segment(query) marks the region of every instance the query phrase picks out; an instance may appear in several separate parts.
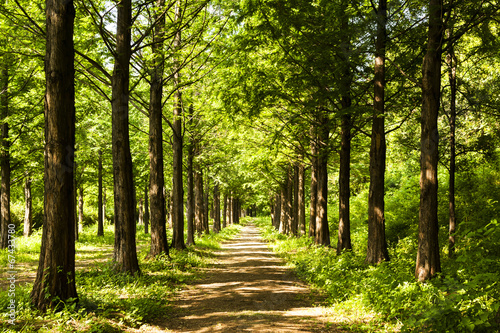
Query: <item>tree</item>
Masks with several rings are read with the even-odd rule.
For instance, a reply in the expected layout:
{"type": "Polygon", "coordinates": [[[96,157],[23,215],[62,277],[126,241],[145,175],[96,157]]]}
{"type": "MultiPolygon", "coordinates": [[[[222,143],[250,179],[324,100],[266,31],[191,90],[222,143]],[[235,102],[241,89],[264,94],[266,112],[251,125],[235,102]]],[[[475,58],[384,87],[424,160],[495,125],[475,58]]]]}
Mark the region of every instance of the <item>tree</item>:
{"type": "Polygon", "coordinates": [[[385,56],[386,42],[387,0],[379,0],[378,8],[374,9],[376,11],[377,27],[377,33],[375,47],[374,105],[372,127],[370,153],[370,183],[368,203],[368,236],[366,261],[371,264],[377,264],[383,261],[389,260],[389,256],[385,236],[385,221],[384,208],[386,155],[385,122],[385,56]]]}
{"type": "Polygon", "coordinates": [[[115,233],[114,258],[116,270],[133,274],[140,271],[137,258],[135,236],[135,216],[134,189],[132,167],[132,160],[130,151],[129,130],[129,67],[131,55],[131,37],[132,13],[131,0],[123,0],[117,8],[117,23],[115,61],[112,79],[112,141],[113,163],[114,189],[115,233]]]}
{"type": "Polygon", "coordinates": [[[437,177],[438,155],[438,146],[439,138],[437,122],[440,103],[441,75],[441,61],[443,30],[443,0],[429,0],[429,22],[427,47],[422,66],[422,97],[421,130],[420,185],[419,236],[415,275],[419,281],[428,280],[441,270],[438,235],[438,217],[437,213],[438,201],[438,181],[437,177]]]}
{"type": "Polygon", "coordinates": [[[99,157],[98,158],[98,219],[97,224],[98,222],[98,227],[97,236],[104,236],[104,221],[103,200],[103,193],[102,164],[102,152],[100,149],[98,152],[99,157]]]}
{"type": "Polygon", "coordinates": [[[75,107],[73,27],[75,12],[73,1],[46,0],[46,52],[45,63],[46,83],[45,106],[45,158],[44,221],[39,263],[36,277],[31,294],[31,300],[38,309],[44,310],[61,306],[61,302],[77,299],[75,280],[75,225],[74,212],[76,208],[73,201],[73,163],[75,140],[75,107]]]}
{"type": "Polygon", "coordinates": [[[31,182],[32,182],[31,178],[28,174],[26,175],[24,191],[25,197],[25,208],[24,225],[23,236],[27,237],[31,235],[32,231],[32,203],[31,186],[31,182]]]}
{"type": "Polygon", "coordinates": [[[151,247],[148,256],[153,258],[163,253],[169,255],[166,231],[166,213],[165,200],[163,192],[164,186],[163,152],[162,103],[164,77],[163,79],[164,71],[163,46],[164,42],[165,16],[162,12],[165,4],[165,0],[158,0],[156,4],[154,21],[157,22],[154,29],[152,46],[153,60],[153,65],[151,70],[150,89],[149,120],[149,156],[150,172],[149,193],[151,205],[151,213],[150,217],[151,229],[151,247]]]}

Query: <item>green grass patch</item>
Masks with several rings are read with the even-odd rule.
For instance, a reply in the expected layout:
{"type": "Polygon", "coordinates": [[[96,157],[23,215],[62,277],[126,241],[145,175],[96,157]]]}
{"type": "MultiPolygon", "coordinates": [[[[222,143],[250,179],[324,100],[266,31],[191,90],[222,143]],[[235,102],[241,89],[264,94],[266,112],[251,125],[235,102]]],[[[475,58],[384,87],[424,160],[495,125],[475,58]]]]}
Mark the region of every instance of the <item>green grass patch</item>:
{"type": "MultiPolygon", "coordinates": [[[[209,234],[194,238],[197,245],[182,251],[171,249],[168,257],[160,256],[152,260],[144,259],[149,250],[149,235],[138,229],[137,234],[138,256],[142,274],[132,276],[115,272],[111,260],[114,241],[113,226],[106,225],[104,238],[95,236],[97,232],[96,226],[85,227],[79,236],[79,240],[76,244],[76,261],[77,267],[76,280],[79,303],[68,302],[62,311],[42,313],[32,308],[29,295],[32,288],[32,282],[16,286],[16,325],[12,326],[6,322],[9,297],[6,292],[0,292],[0,329],[4,332],[120,332],[127,330],[140,328],[146,330],[153,325],[158,318],[168,319],[171,314],[171,302],[174,294],[188,282],[200,277],[200,268],[211,264],[211,253],[220,247],[219,243],[234,236],[239,232],[241,226],[230,226],[218,234],[209,234]]],[[[40,245],[41,232],[37,232],[32,237],[19,239],[16,256],[20,265],[26,258],[21,253],[27,253],[29,260],[38,260],[40,245]]],[[[0,260],[5,260],[5,253],[1,252],[0,260]]]]}
{"type": "MultiPolygon", "coordinates": [[[[485,227],[470,232],[463,238],[455,260],[442,257],[443,274],[426,283],[415,282],[414,271],[417,243],[413,237],[406,237],[393,244],[389,249],[391,260],[374,267],[365,263],[365,248],[359,248],[338,256],[335,250],[317,246],[307,237],[289,237],[278,233],[266,217],[256,221],[273,250],[286,260],[295,270],[300,277],[325,293],[331,310],[331,316],[340,322],[346,322],[347,326],[360,332],[384,332],[388,331],[421,332],[500,332],[500,225],[495,219],[485,227]]],[[[356,238],[361,237],[359,233],[353,232],[354,244],[366,243],[356,238]]]]}

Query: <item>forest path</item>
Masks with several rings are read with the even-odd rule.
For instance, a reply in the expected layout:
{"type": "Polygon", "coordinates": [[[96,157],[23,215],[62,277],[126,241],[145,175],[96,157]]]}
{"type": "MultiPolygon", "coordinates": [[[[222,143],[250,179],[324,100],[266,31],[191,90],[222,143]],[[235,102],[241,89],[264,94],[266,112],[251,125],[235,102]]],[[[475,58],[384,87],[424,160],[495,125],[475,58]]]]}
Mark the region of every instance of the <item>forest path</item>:
{"type": "Polygon", "coordinates": [[[279,258],[269,251],[257,228],[251,224],[244,227],[239,235],[230,241],[223,243],[221,249],[216,252],[216,264],[211,267],[204,278],[194,282],[178,294],[174,304],[173,317],[165,318],[159,325],[162,329],[172,332],[274,332],[346,332],[338,328],[330,326],[323,314],[322,308],[315,305],[315,297],[307,285],[298,280],[279,258]]]}

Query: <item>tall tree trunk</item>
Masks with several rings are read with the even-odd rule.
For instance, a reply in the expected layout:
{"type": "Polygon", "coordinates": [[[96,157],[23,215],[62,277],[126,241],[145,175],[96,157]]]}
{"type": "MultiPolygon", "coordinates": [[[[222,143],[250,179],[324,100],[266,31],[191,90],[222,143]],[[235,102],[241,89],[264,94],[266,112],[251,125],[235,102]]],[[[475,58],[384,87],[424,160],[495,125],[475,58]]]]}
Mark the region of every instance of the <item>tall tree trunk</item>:
{"type": "Polygon", "coordinates": [[[203,177],[201,168],[197,164],[196,167],[194,178],[195,185],[194,189],[195,193],[195,224],[197,235],[201,235],[203,228],[204,209],[203,198],[204,198],[203,191],[203,177]]]}
{"type": "Polygon", "coordinates": [[[44,218],[41,248],[37,273],[30,297],[35,307],[43,311],[53,308],[70,299],[77,299],[75,280],[75,227],[74,212],[76,208],[73,201],[73,163],[75,140],[75,123],[74,58],[73,27],[75,12],[73,1],[61,0],[46,0],[46,46],[45,67],[46,83],[45,106],[45,152],[44,195],[44,218]]]}
{"type": "Polygon", "coordinates": [[[122,0],[121,5],[117,7],[117,39],[114,69],[112,79],[112,148],[113,160],[114,194],[115,235],[114,254],[115,267],[117,271],[133,274],[140,271],[137,258],[135,234],[135,209],[133,176],[129,137],[129,67],[131,55],[131,33],[132,17],[131,0],[122,0]]]}
{"type": "Polygon", "coordinates": [[[220,202],[220,198],[219,185],[215,183],[213,191],[213,195],[214,209],[213,207],[214,222],[213,227],[214,233],[219,233],[221,230],[221,223],[220,202]]]}
{"type": "MultiPolygon", "coordinates": [[[[183,249],[186,247],[184,241],[184,207],[183,202],[184,198],[183,191],[183,148],[182,125],[182,94],[180,88],[180,66],[176,58],[175,63],[174,83],[177,89],[174,94],[175,106],[174,104],[173,134],[173,181],[172,194],[173,198],[172,213],[172,222],[173,228],[172,247],[178,249],[183,249]]],[[[181,32],[179,28],[174,39],[173,48],[177,51],[181,45],[181,32]]],[[[179,1],[176,6],[175,13],[175,21],[180,20],[181,10],[179,1]]]]}
{"type": "Polygon", "coordinates": [[[223,201],[223,206],[222,223],[222,228],[226,228],[227,226],[227,203],[228,197],[227,199],[227,194],[224,194],[223,201]]]}
{"type": "Polygon", "coordinates": [[[27,172],[26,174],[25,185],[24,189],[25,199],[25,207],[24,226],[24,230],[23,235],[26,237],[30,236],[32,232],[32,206],[31,183],[31,178],[27,172]]]}
{"type": "Polygon", "coordinates": [[[298,228],[301,235],[305,235],[306,231],[305,218],[305,170],[304,165],[302,162],[299,164],[298,177],[298,196],[297,200],[298,212],[298,228]]]}
{"type": "Polygon", "coordinates": [[[209,199],[210,187],[208,173],[208,169],[207,167],[207,172],[204,174],[206,175],[205,180],[204,198],[203,201],[204,206],[203,225],[203,231],[207,234],[209,234],[210,230],[209,229],[209,199]]]}
{"type": "Polygon", "coordinates": [[[284,234],[286,233],[286,226],[288,222],[287,215],[287,190],[286,181],[285,183],[281,185],[280,198],[280,217],[279,221],[280,221],[278,228],[279,233],[284,234]]]}
{"type": "Polygon", "coordinates": [[[328,204],[328,170],[327,166],[329,154],[329,132],[328,119],[326,115],[320,114],[319,121],[318,142],[317,175],[317,191],[316,220],[316,232],[315,243],[319,245],[330,246],[330,235],[327,210],[328,204]]]}
{"type": "MultiPolygon", "coordinates": [[[[448,75],[450,87],[450,112],[449,116],[450,136],[449,140],[450,142],[450,154],[449,177],[449,230],[448,253],[450,258],[454,257],[455,251],[456,235],[455,237],[457,222],[455,212],[455,184],[456,162],[456,105],[457,83],[456,77],[457,63],[453,45],[450,45],[446,59],[448,67],[448,75]]],[[[450,38],[453,34],[453,28],[451,28],[448,34],[450,38]]]]}
{"type": "Polygon", "coordinates": [[[6,52],[3,57],[0,93],[0,104],[1,110],[0,115],[2,119],[1,142],[2,146],[0,166],[1,170],[1,176],[0,219],[1,229],[0,248],[4,249],[8,247],[8,230],[11,223],[10,204],[10,180],[11,176],[10,155],[9,126],[7,120],[9,116],[9,56],[6,52]]]}
{"type": "Polygon", "coordinates": [[[314,128],[314,126],[311,130],[311,144],[310,142],[311,150],[311,171],[310,194],[310,207],[309,230],[309,237],[316,239],[316,213],[317,205],[318,191],[317,170],[318,172],[317,157],[318,153],[316,140],[317,140],[314,128]]]}
{"type": "Polygon", "coordinates": [[[149,183],[145,186],[144,195],[144,233],[146,234],[150,231],[148,230],[150,223],[150,208],[148,196],[149,196],[149,183]]]}
{"type": "Polygon", "coordinates": [[[84,194],[83,185],[81,185],[79,189],[78,206],[78,217],[79,221],[78,225],[79,231],[80,233],[83,229],[84,217],[84,194]]]}
{"type": "Polygon", "coordinates": [[[281,193],[277,193],[275,196],[274,211],[274,223],[273,225],[276,230],[279,230],[281,222],[281,193]]]}
{"type": "Polygon", "coordinates": [[[422,70],[423,74],[422,81],[422,98],[423,96],[421,119],[421,154],[420,161],[421,165],[420,182],[419,238],[415,275],[419,281],[426,281],[441,271],[438,236],[438,216],[437,212],[438,200],[438,180],[437,176],[438,156],[438,144],[439,138],[437,121],[440,102],[441,61],[443,29],[442,14],[442,0],[429,0],[429,24],[427,50],[423,62],[422,70]]]}
{"type": "Polygon", "coordinates": [[[386,37],[387,5],[387,0],[379,0],[377,12],[377,33],[375,57],[374,98],[374,105],[370,153],[370,183],[368,205],[368,234],[366,262],[372,264],[376,264],[389,259],[385,235],[385,218],[384,188],[386,160],[385,119],[385,59],[386,37]]]}
{"type": "Polygon", "coordinates": [[[299,215],[299,207],[298,203],[299,197],[299,167],[298,163],[294,163],[293,168],[293,177],[292,181],[293,187],[293,195],[292,212],[293,216],[292,221],[292,226],[291,230],[292,234],[296,236],[298,235],[299,215]]]}
{"type": "Polygon", "coordinates": [[[342,42],[342,60],[344,69],[341,80],[342,81],[341,104],[342,110],[344,114],[341,117],[341,137],[339,181],[339,222],[338,233],[337,254],[339,254],[344,250],[352,250],[350,230],[350,166],[351,144],[351,117],[350,113],[351,101],[350,93],[352,77],[350,69],[350,62],[351,38],[349,32],[349,22],[347,14],[347,2],[343,2],[343,8],[344,14],[341,19],[341,23],[344,34],[342,42]]]}
{"type": "Polygon", "coordinates": [[[154,258],[161,254],[169,254],[166,230],[166,212],[164,192],[163,144],[162,111],[163,81],[164,68],[163,51],[163,43],[165,23],[165,16],[158,17],[158,13],[162,11],[164,6],[164,0],[157,0],[155,20],[157,23],[154,30],[152,47],[153,57],[153,66],[151,71],[150,92],[149,117],[149,166],[150,172],[149,191],[149,195],[151,203],[150,228],[151,242],[148,257],[154,258]]]}
{"type": "Polygon", "coordinates": [[[293,210],[294,204],[294,177],[293,166],[289,165],[287,173],[287,201],[286,199],[287,207],[286,211],[287,215],[287,222],[285,231],[287,235],[294,234],[294,208],[293,210]]]}
{"type": "Polygon", "coordinates": [[[97,236],[103,236],[104,234],[104,222],[103,201],[103,190],[102,169],[102,152],[103,151],[99,150],[98,155],[99,155],[98,162],[98,227],[97,236]]]}
{"type": "Polygon", "coordinates": [[[75,240],[78,241],[79,237],[78,215],[77,204],[78,206],[78,201],[77,197],[78,195],[77,190],[78,190],[76,178],[77,171],[76,152],[73,156],[74,160],[73,167],[73,172],[75,176],[73,178],[73,191],[72,196],[73,202],[75,209],[74,208],[74,213],[75,229],[74,227],[75,235],[75,240]]]}
{"type": "MultiPolygon", "coordinates": [[[[193,165],[194,157],[194,146],[195,146],[193,134],[190,135],[188,147],[187,166],[187,241],[187,245],[195,245],[194,234],[195,199],[194,190],[194,169],[193,165]]],[[[194,112],[192,104],[189,108],[189,123],[190,127],[192,127],[194,112]]]]}

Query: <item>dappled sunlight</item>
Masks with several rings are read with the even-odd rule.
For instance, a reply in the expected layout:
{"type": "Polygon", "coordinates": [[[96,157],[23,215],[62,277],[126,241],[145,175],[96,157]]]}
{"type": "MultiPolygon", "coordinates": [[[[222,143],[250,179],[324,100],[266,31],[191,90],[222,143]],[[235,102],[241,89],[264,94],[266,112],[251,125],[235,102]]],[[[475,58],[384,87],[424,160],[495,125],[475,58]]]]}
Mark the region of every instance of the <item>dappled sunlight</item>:
{"type": "Polygon", "coordinates": [[[262,241],[257,229],[250,225],[244,228],[240,236],[222,245],[221,249],[216,252],[215,265],[207,270],[206,278],[191,285],[179,293],[173,318],[159,319],[158,324],[162,329],[169,329],[175,332],[331,332],[343,332],[338,327],[324,328],[327,323],[324,309],[318,306],[315,296],[305,284],[299,281],[283,262],[269,251],[266,243],[262,241]]]}

